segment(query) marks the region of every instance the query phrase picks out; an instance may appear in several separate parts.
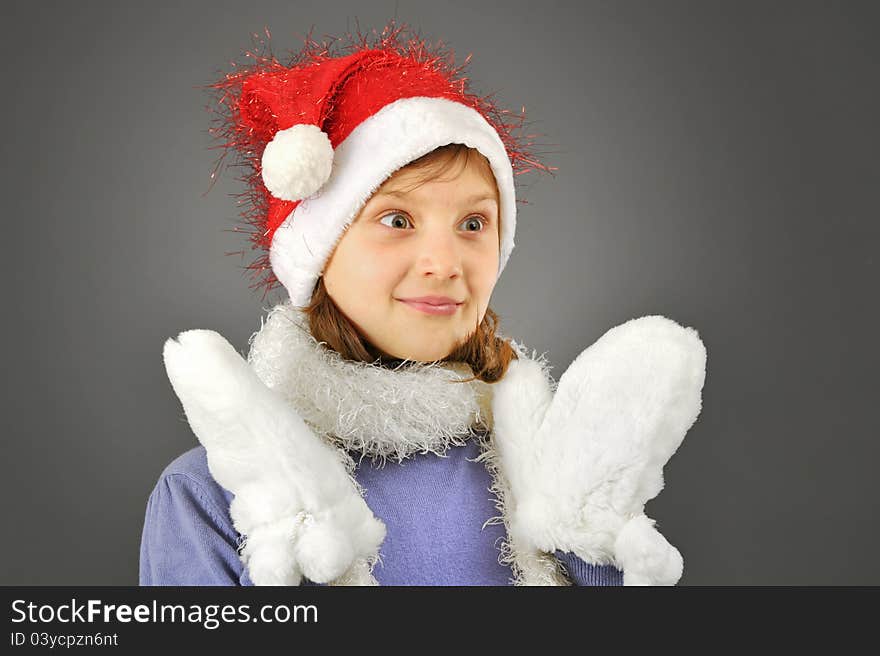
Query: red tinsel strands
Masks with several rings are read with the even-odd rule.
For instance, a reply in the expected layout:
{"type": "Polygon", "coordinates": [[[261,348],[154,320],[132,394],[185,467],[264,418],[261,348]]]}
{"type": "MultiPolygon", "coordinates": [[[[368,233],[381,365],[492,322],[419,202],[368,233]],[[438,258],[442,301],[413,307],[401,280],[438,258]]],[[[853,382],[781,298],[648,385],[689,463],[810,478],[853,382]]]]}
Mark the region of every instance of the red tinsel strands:
{"type": "Polygon", "coordinates": [[[248,233],[252,250],[261,251],[255,261],[245,267],[252,275],[251,289],[264,287],[263,297],[279,283],[272,270],[268,254],[275,231],[296,208],[300,200],[283,200],[270,194],[263,179],[262,158],[267,145],[279,131],[301,124],[317,125],[327,135],[334,150],[363,121],[397,99],[413,97],[444,98],[475,109],[495,131],[503,144],[515,177],[531,171],[553,172],[554,168],[543,164],[533,151],[535,135],[523,134],[525,108],[517,115],[497,107],[492,95],[478,96],[469,91],[469,78],[463,74],[471,55],[456,67],[453,54],[440,43],[433,45],[392,21],[381,32],[364,35],[359,32],[318,42],[307,34],[303,47],[283,64],[271,53],[268,29],[265,43],[253,35],[263,54],[254,49],[244,53],[251,63],[244,66],[232,63],[233,70],[208,88],[215,98],[213,127],[209,130],[222,150],[210,177],[215,178],[230,151],[236,155],[233,165],[243,167],[246,191],[238,195],[243,227],[234,231],[248,233]]]}

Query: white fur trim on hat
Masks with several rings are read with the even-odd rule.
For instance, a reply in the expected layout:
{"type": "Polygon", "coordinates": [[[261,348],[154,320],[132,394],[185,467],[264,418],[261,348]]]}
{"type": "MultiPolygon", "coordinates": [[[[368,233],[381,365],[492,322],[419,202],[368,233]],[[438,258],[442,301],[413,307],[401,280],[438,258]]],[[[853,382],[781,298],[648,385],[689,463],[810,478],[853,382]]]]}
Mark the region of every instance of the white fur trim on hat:
{"type": "Polygon", "coordinates": [[[512,166],[499,135],[478,111],[457,102],[440,98],[414,97],[399,100],[386,106],[356,127],[336,149],[331,176],[317,194],[300,203],[274,234],[270,252],[270,261],[274,274],[287,290],[293,305],[300,306],[308,305],[315,282],[345,229],[380,185],[398,169],[441,146],[453,143],[461,143],[476,149],[489,160],[499,190],[502,231],[498,274],[499,277],[514,246],[516,211],[512,166]]]}
{"type": "Polygon", "coordinates": [[[317,125],[307,124],[299,124],[278,132],[265,148],[262,158],[262,177],[265,185],[272,195],[282,200],[295,201],[308,197],[320,189],[331,174],[334,152],[328,136],[317,125]]]}

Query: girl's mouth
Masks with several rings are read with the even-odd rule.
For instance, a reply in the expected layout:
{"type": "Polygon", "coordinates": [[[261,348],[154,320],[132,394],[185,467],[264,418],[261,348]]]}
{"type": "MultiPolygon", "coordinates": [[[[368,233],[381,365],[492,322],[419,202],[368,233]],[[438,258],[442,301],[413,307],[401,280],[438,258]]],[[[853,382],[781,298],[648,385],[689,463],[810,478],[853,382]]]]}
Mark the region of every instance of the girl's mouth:
{"type": "Polygon", "coordinates": [[[463,303],[446,303],[436,304],[419,301],[402,299],[396,299],[412,308],[426,314],[435,315],[448,316],[454,314],[463,303]]]}

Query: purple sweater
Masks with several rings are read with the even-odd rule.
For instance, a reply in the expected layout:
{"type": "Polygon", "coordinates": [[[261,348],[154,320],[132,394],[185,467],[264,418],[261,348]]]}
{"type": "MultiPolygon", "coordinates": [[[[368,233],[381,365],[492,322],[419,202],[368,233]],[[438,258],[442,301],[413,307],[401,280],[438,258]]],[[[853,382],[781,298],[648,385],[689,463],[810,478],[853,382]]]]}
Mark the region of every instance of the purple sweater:
{"type": "MultiPolygon", "coordinates": [[[[510,585],[512,569],[498,562],[498,543],[506,535],[502,524],[483,525],[486,520],[498,514],[490,488],[492,478],[482,463],[472,462],[479,454],[479,445],[472,439],[464,446],[450,448],[444,458],[432,454],[416,455],[399,463],[388,461],[383,468],[363,458],[354,475],[365,490],[365,499],[372,512],[386,524],[387,532],[373,573],[380,585],[510,585]]],[[[233,495],[215,482],[208,469],[205,449],[201,445],[181,455],[166,468],[148,499],[140,553],[140,585],[252,585],[236,551],[242,539],[234,528],[228,511],[233,495]]],[[[576,585],[622,585],[622,572],[611,566],[592,566],[571,554],[556,552],[576,585]]]]}

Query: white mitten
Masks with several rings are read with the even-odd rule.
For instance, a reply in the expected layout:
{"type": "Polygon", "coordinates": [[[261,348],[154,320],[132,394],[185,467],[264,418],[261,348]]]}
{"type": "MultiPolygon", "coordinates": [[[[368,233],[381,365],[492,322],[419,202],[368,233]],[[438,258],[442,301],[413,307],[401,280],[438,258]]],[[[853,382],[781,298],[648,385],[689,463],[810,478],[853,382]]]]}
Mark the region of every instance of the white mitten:
{"type": "Polygon", "coordinates": [[[216,481],[235,495],[229,511],[237,531],[247,538],[240,554],[255,585],[298,585],[303,574],[316,583],[328,583],[337,579],[365,581],[385,534],[385,525],[372,514],[345,468],[341,452],[317,437],[288,402],[263,384],[251,367],[219,333],[205,330],[189,330],[166,342],[163,354],[167,373],[194,433],[207,450],[209,468],[216,481]]]}
{"type": "Polygon", "coordinates": [[[555,392],[541,363],[525,358],[512,363],[507,375],[495,386],[493,397],[494,439],[511,498],[506,500],[511,538],[521,550],[552,553],[556,550],[572,552],[586,562],[599,565],[612,564],[624,572],[624,585],[675,585],[683,571],[682,555],[653,527],[654,522],[644,515],[644,505],[664,488],[662,469],[700,413],[707,353],[696,331],[661,316],[647,316],[616,326],[578,356],[560,380],[555,392]]]}

